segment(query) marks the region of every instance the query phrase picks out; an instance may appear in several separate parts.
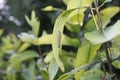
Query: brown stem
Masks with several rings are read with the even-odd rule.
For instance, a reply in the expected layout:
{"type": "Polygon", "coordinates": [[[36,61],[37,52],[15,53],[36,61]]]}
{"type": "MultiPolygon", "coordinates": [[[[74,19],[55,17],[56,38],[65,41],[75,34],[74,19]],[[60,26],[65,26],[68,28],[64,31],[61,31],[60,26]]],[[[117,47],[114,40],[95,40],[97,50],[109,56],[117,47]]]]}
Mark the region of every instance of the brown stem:
{"type": "Polygon", "coordinates": [[[100,15],[98,4],[98,0],[94,0],[95,7],[97,15],[98,21],[99,29],[102,30],[102,21],[100,15]]]}

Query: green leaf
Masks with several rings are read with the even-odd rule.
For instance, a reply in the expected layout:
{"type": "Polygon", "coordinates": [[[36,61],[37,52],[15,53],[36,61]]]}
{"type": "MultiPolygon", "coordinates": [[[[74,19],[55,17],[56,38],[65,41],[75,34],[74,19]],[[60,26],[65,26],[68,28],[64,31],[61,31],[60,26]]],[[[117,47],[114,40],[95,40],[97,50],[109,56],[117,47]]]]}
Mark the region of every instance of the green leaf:
{"type": "Polygon", "coordinates": [[[63,1],[67,6],[67,3],[70,1],[68,0],[63,0],[63,1]]]}
{"type": "Polygon", "coordinates": [[[112,64],[115,68],[120,69],[120,61],[119,60],[115,60],[117,61],[112,62],[112,64]]]}
{"type": "MultiPolygon", "coordinates": [[[[101,12],[100,10],[102,24],[103,30],[105,28],[110,21],[110,20],[114,15],[115,17],[115,13],[116,15],[119,11],[119,7],[109,7],[105,9],[104,8],[101,12]]],[[[93,17],[92,20],[91,18],[85,26],[85,30],[86,32],[95,30],[96,29],[95,25],[96,26],[94,23],[93,17]]],[[[97,21],[97,14],[95,17],[97,21]]]]}
{"type": "Polygon", "coordinates": [[[42,60],[41,58],[37,60],[37,66],[39,70],[40,71],[44,70],[46,67],[45,68],[46,65],[44,61],[43,62],[43,58],[42,60]]]}
{"type": "Polygon", "coordinates": [[[43,76],[41,77],[45,79],[43,80],[49,80],[49,76],[47,68],[45,62],[44,63],[43,58],[42,60],[41,58],[37,60],[37,67],[40,73],[41,73],[40,76],[43,76]]]}
{"type": "Polygon", "coordinates": [[[84,11],[90,6],[93,0],[69,0],[67,6],[67,10],[78,8],[80,8],[72,12],[70,16],[69,15],[70,20],[69,18],[68,22],[73,24],[82,26],[83,24],[84,15],[84,11]]]}
{"type": "MultiPolygon", "coordinates": [[[[76,55],[74,54],[76,53],[69,52],[62,50],[60,56],[61,60],[63,63],[65,67],[65,70],[68,71],[69,71],[74,68],[73,65],[74,60],[76,55]]],[[[52,51],[46,54],[48,55],[44,58],[44,62],[47,63],[51,62],[54,58],[53,53],[52,51]]]]}
{"type": "Polygon", "coordinates": [[[28,67],[27,67],[23,65],[22,68],[22,75],[25,80],[35,80],[36,76],[35,75],[35,61],[34,60],[30,60],[30,64],[28,64],[28,67]]]}
{"type": "MultiPolygon", "coordinates": [[[[87,39],[93,44],[100,44],[105,42],[108,41],[106,37],[104,35],[102,31],[96,30],[95,31],[86,33],[85,34],[86,39],[87,39]],[[97,41],[96,42],[96,40],[97,40],[97,41]]],[[[109,36],[109,35],[108,34],[108,36],[109,36]]]]}
{"type": "Polygon", "coordinates": [[[79,26],[81,25],[76,25],[68,22],[65,24],[67,29],[72,32],[79,32],[81,27],[79,26]]]}
{"type": "MultiPolygon", "coordinates": [[[[62,62],[61,61],[59,57],[59,54],[61,50],[62,45],[60,44],[62,44],[61,39],[62,39],[61,35],[63,34],[63,31],[65,23],[68,19],[69,18],[71,18],[69,17],[73,15],[72,12],[74,12],[75,15],[76,13],[74,11],[76,10],[81,11],[77,9],[79,8],[80,9],[84,7],[85,7],[91,3],[92,3],[92,0],[86,1],[84,1],[85,4],[81,6],[78,6],[79,5],[81,4],[78,4],[79,3],[79,1],[82,2],[83,1],[79,0],[78,2],[78,0],[70,0],[70,3],[69,1],[67,11],[62,12],[61,15],[60,14],[55,23],[55,24],[53,32],[53,41],[52,46],[53,50],[53,54],[58,66],[59,66],[62,71],[64,71],[64,67],[62,62]],[[76,4],[75,5],[77,4],[75,7],[69,7],[73,4],[74,4],[74,1],[75,1],[76,4]]],[[[84,10],[88,8],[83,8],[85,9],[81,10],[83,16],[83,14],[84,10]]],[[[82,15],[81,17],[83,17],[82,15]]],[[[82,4],[84,3],[81,3],[82,4]]]]}
{"type": "Polygon", "coordinates": [[[35,36],[37,37],[39,33],[40,23],[40,22],[36,16],[35,13],[35,11],[32,11],[31,16],[31,20],[27,17],[29,16],[25,16],[25,18],[30,26],[32,27],[32,31],[35,36]]]}
{"type": "MultiPolygon", "coordinates": [[[[60,57],[65,67],[65,71],[66,70],[65,72],[71,71],[73,68],[74,70],[74,64],[73,66],[75,58],[75,57],[70,56],[72,55],[75,56],[72,54],[70,55],[69,56],[67,55],[61,55],[60,57]]],[[[71,54],[69,52],[66,54],[71,54]]]]}
{"type": "MultiPolygon", "coordinates": [[[[66,56],[69,57],[75,58],[76,54],[75,56],[75,53],[70,53],[72,52],[67,53],[69,52],[62,50],[61,51],[60,57],[63,58],[66,56]]],[[[44,62],[46,63],[48,63],[54,58],[53,54],[53,51],[50,52],[46,54],[48,55],[44,58],[44,62]]]]}
{"type": "MultiPolygon", "coordinates": [[[[92,62],[88,64],[85,64],[79,67],[72,70],[71,71],[60,76],[57,80],[66,80],[72,77],[75,73],[80,71],[84,69],[88,69],[91,65],[95,64],[95,62],[92,62]]],[[[78,80],[79,80],[79,79],[78,78],[78,80]]]]}
{"type": "Polygon", "coordinates": [[[119,24],[120,26],[120,21],[118,20],[115,24],[109,27],[102,31],[96,30],[92,32],[89,32],[85,33],[85,35],[86,39],[87,39],[93,44],[99,44],[109,41],[114,38],[120,34],[120,29],[119,24]]]}
{"type": "Polygon", "coordinates": [[[115,24],[105,29],[104,34],[107,39],[110,40],[119,35],[120,33],[120,29],[119,24],[120,26],[120,20],[118,20],[115,24]]]}
{"type": "Polygon", "coordinates": [[[19,48],[17,52],[20,53],[24,51],[29,47],[32,45],[29,43],[23,43],[19,48]]]}
{"type": "Polygon", "coordinates": [[[30,51],[25,51],[21,53],[13,55],[14,56],[10,57],[10,61],[9,61],[11,65],[15,66],[16,64],[20,64],[20,63],[29,59],[36,58],[34,57],[39,57],[39,55],[34,51],[32,51],[28,50],[30,51]]]}
{"type": "Polygon", "coordinates": [[[58,67],[54,58],[50,61],[50,62],[48,70],[49,74],[49,78],[50,80],[54,80],[55,77],[58,71],[58,67]]]}
{"type": "Polygon", "coordinates": [[[16,77],[16,72],[17,72],[15,68],[11,66],[7,68],[7,80],[17,80],[16,77]]]}
{"type": "Polygon", "coordinates": [[[61,36],[63,35],[63,31],[66,20],[67,22],[68,17],[73,10],[74,12],[74,9],[70,10],[62,12],[61,16],[60,14],[56,21],[54,26],[53,35],[53,40],[52,44],[53,54],[58,66],[59,66],[59,67],[64,73],[64,68],[63,64],[60,59],[59,56],[59,54],[61,50],[62,45],[61,41],[62,37],[61,36]]]}
{"type": "MultiPolygon", "coordinates": [[[[49,35],[45,35],[39,38],[34,41],[33,42],[34,45],[45,45],[52,44],[53,40],[53,35],[51,34],[47,34],[49,35]]],[[[64,45],[71,46],[78,47],[80,44],[79,40],[76,38],[71,38],[63,34],[62,37],[62,44],[64,45]]]]}
{"type": "Polygon", "coordinates": [[[62,44],[67,46],[71,46],[78,47],[80,44],[80,42],[78,38],[71,38],[65,35],[62,35],[62,44]]]}
{"type": "Polygon", "coordinates": [[[53,51],[51,51],[51,53],[50,51],[44,59],[44,62],[47,63],[48,63],[54,58],[53,53],[53,51]]]}
{"type": "Polygon", "coordinates": [[[42,11],[53,11],[54,9],[54,7],[52,6],[48,6],[44,8],[43,7],[42,11]]]}
{"type": "MultiPolygon", "coordinates": [[[[111,40],[112,44],[112,46],[110,48],[112,54],[112,58],[115,59],[119,57],[120,55],[120,35],[111,40]]],[[[117,63],[118,65],[118,62],[115,62],[115,65],[117,63]]],[[[114,63],[114,62],[113,61],[113,63],[114,63]]]]}
{"type": "Polygon", "coordinates": [[[112,63],[114,67],[120,69],[120,60],[119,62],[120,58],[120,35],[111,40],[112,44],[112,46],[110,48],[112,54],[112,58],[115,59],[117,58],[118,59],[113,62],[112,63]]]}
{"type": "Polygon", "coordinates": [[[53,35],[51,34],[46,34],[48,35],[44,35],[33,41],[33,44],[36,45],[45,45],[52,44],[53,38],[52,40],[53,35]]]}
{"type": "Polygon", "coordinates": [[[89,7],[89,6],[92,2],[94,0],[70,0],[68,1],[67,10],[76,8],[83,7],[89,7]]]}
{"type": "MultiPolygon", "coordinates": [[[[47,72],[43,70],[43,71],[40,72],[42,76],[44,79],[45,80],[49,80],[49,77],[47,72]]],[[[41,79],[40,78],[40,80],[41,80],[41,79]]]]}
{"type": "MultiPolygon", "coordinates": [[[[83,65],[88,63],[92,61],[95,57],[97,53],[97,51],[100,47],[100,45],[93,45],[89,42],[85,40],[79,48],[77,54],[76,60],[73,62],[75,62],[74,66],[75,64],[75,68],[76,68],[83,65]]],[[[85,70],[83,70],[79,72],[76,72],[75,77],[76,80],[80,79],[81,76],[85,70]]]]}
{"type": "Polygon", "coordinates": [[[83,73],[83,74],[80,80],[101,80],[104,75],[104,71],[103,73],[100,69],[93,69],[89,70],[83,73]]]}

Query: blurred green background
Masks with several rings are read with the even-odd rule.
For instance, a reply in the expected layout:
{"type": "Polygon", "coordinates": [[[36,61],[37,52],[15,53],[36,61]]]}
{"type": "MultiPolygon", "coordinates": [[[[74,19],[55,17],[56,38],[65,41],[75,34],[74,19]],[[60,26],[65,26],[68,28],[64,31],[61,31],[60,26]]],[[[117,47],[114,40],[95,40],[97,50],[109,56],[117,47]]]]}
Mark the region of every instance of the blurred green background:
{"type": "Polygon", "coordinates": [[[35,10],[36,13],[40,20],[41,26],[40,33],[42,33],[41,31],[45,30],[49,33],[52,33],[53,26],[55,19],[59,14],[59,12],[55,11],[47,12],[41,11],[41,9],[49,5],[52,5],[54,7],[61,8],[65,9],[66,8],[65,4],[61,1],[63,0],[0,0],[0,6],[1,4],[0,9],[0,28],[4,28],[7,34],[7,32],[12,32],[16,34],[20,33],[21,32],[28,31],[30,28],[26,21],[25,20],[24,16],[26,15],[30,16],[31,11],[34,10],[35,10]]]}

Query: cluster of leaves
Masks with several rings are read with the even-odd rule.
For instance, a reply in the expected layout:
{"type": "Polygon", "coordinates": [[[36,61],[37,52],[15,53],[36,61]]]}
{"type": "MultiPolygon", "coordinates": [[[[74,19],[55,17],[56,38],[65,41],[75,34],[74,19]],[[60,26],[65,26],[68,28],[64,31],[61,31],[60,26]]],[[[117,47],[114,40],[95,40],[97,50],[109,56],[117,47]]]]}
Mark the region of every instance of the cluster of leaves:
{"type": "MultiPolygon", "coordinates": [[[[18,35],[18,39],[14,34],[9,34],[9,35],[5,37],[1,37],[1,41],[2,43],[0,47],[0,68],[2,68],[0,73],[1,79],[6,80],[69,80],[67,79],[76,80],[103,80],[105,79],[110,80],[113,76],[117,79],[119,80],[119,77],[116,76],[117,73],[113,72],[115,75],[108,72],[107,71],[104,64],[109,63],[108,59],[105,55],[105,50],[101,49],[103,44],[107,42],[111,42],[112,46],[107,48],[107,51],[109,48],[109,54],[111,53],[112,66],[119,69],[120,67],[119,57],[120,55],[119,51],[120,29],[119,24],[120,26],[120,21],[118,20],[117,22],[110,26],[108,26],[109,23],[111,18],[115,16],[120,10],[120,8],[117,6],[108,7],[100,11],[100,16],[102,23],[102,30],[100,29],[98,24],[99,22],[97,14],[93,13],[95,8],[90,7],[95,0],[63,0],[64,2],[67,6],[67,10],[63,10],[49,6],[41,10],[47,11],[56,10],[62,11],[61,12],[61,13],[56,20],[54,27],[53,33],[52,34],[48,34],[44,32],[43,32],[42,36],[38,36],[40,28],[40,23],[37,17],[36,16],[34,11],[32,11],[30,19],[27,15],[25,17],[28,23],[32,28],[32,30],[28,32],[24,32],[18,35]],[[52,45],[52,51],[44,53],[38,52],[37,52],[33,50],[26,49],[32,45],[35,45],[39,47],[40,50],[39,46],[44,45],[52,45]],[[64,29],[65,26],[72,34],[79,34],[79,35],[73,38],[70,37],[63,33],[64,29]],[[66,51],[61,47],[63,46],[72,46],[78,49],[76,54],[74,51],[66,51]],[[92,12],[92,16],[85,24],[84,21],[86,15],[89,17],[92,12]],[[89,7],[92,11],[88,14],[83,13],[89,9],[89,7]],[[100,68],[103,67],[103,70],[100,68]]],[[[110,0],[106,0],[102,3],[110,2],[110,0]]],[[[0,36],[3,32],[3,30],[0,30],[0,36]]],[[[111,66],[107,66],[108,69],[111,66]]]]}

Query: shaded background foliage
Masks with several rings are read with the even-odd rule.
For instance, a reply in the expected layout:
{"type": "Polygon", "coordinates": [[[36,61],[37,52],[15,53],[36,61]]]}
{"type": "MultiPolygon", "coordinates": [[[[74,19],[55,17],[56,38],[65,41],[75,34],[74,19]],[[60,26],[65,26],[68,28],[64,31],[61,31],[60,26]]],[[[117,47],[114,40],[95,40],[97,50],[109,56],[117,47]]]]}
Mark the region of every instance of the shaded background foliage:
{"type": "Polygon", "coordinates": [[[49,5],[53,5],[55,7],[61,8],[65,8],[65,6],[61,0],[51,0],[53,1],[45,0],[5,0],[5,6],[0,10],[1,18],[2,18],[1,21],[2,28],[6,29],[7,31],[17,33],[17,34],[21,32],[22,31],[28,31],[29,28],[30,30],[30,28],[26,22],[24,16],[26,15],[30,15],[30,13],[33,9],[34,10],[36,11],[37,15],[41,21],[41,30],[40,32],[44,30],[47,30],[48,33],[51,33],[53,28],[53,24],[55,19],[59,13],[60,12],[53,11],[48,13],[41,11],[42,8],[47,6],[49,5]]]}

